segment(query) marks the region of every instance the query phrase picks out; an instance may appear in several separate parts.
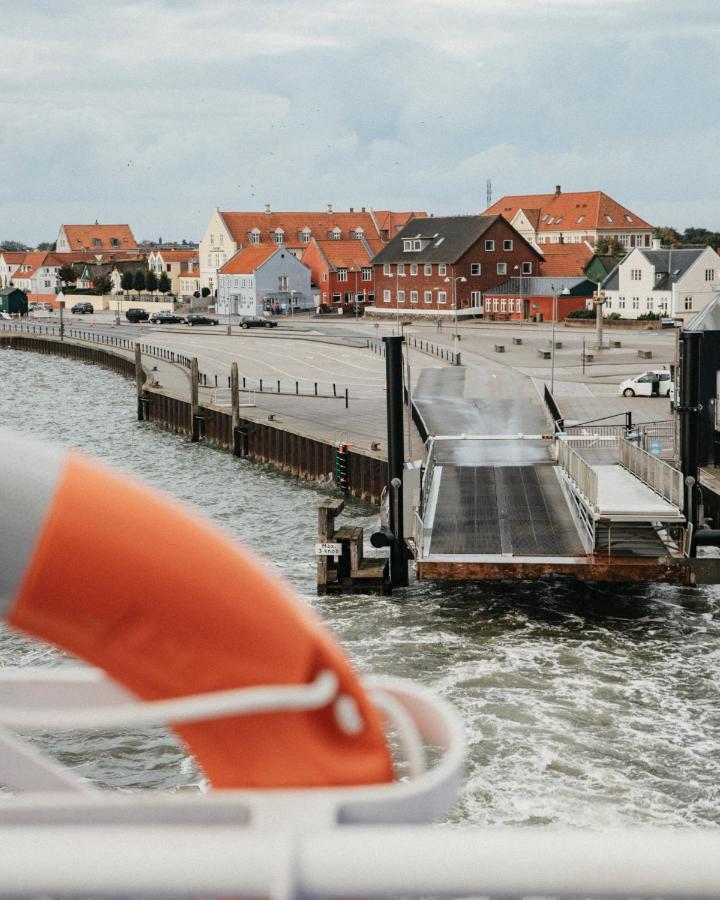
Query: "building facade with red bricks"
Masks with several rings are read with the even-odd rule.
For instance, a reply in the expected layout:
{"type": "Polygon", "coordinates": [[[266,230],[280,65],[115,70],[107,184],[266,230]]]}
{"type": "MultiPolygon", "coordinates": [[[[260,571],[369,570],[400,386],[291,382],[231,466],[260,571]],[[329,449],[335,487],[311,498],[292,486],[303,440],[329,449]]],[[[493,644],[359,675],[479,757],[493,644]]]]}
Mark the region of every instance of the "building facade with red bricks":
{"type": "Polygon", "coordinates": [[[500,215],[490,216],[461,216],[414,219],[385,247],[373,259],[375,282],[375,309],[439,313],[457,310],[473,310],[479,315],[484,312],[483,293],[515,276],[532,276],[537,274],[542,257],[538,250],[527,241],[500,215]]]}
{"type": "Polygon", "coordinates": [[[337,308],[342,307],[351,311],[368,303],[372,304],[375,300],[373,259],[374,253],[366,240],[317,240],[313,238],[303,252],[301,260],[311,271],[311,283],[316,306],[337,308]]]}

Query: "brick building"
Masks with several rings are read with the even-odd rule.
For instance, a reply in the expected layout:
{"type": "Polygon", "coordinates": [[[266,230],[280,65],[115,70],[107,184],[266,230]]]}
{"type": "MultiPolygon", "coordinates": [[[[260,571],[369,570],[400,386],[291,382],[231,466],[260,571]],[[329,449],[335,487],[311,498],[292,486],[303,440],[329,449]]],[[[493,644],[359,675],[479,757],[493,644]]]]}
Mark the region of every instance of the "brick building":
{"type": "Polygon", "coordinates": [[[375,282],[375,305],[378,310],[400,309],[410,312],[451,312],[456,301],[458,310],[474,310],[479,314],[483,312],[482,293],[514,276],[532,276],[537,274],[542,257],[539,251],[527,241],[500,215],[490,216],[461,216],[414,219],[385,247],[373,259],[375,282]]]}
{"type": "Polygon", "coordinates": [[[317,240],[313,238],[303,253],[302,261],[311,271],[312,288],[316,306],[354,309],[356,305],[360,307],[375,301],[373,260],[374,252],[366,240],[317,240]]]}

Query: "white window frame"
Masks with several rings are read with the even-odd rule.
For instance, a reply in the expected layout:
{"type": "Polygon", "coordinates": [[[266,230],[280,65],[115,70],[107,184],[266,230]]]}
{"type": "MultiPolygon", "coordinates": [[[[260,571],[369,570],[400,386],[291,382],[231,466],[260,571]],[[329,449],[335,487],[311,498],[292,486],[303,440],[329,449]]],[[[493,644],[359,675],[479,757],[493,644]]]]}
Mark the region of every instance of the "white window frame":
{"type": "Polygon", "coordinates": [[[513,249],[513,240],[511,239],[504,239],[503,242],[503,251],[512,251],[513,249]]]}
{"type": "Polygon", "coordinates": [[[407,239],[403,239],[403,252],[412,252],[412,244],[413,244],[412,240],[407,239]]]}
{"type": "Polygon", "coordinates": [[[362,269],[361,280],[364,282],[368,282],[372,281],[372,268],[363,267],[362,269]]]}
{"type": "Polygon", "coordinates": [[[445,291],[438,291],[438,304],[446,304],[447,302],[447,292],[445,291]]]}
{"type": "Polygon", "coordinates": [[[521,271],[523,275],[532,275],[532,262],[523,262],[521,271]]]}
{"type": "Polygon", "coordinates": [[[338,268],[337,270],[338,282],[348,282],[348,272],[347,268],[338,268]]]}
{"type": "Polygon", "coordinates": [[[446,276],[446,264],[438,264],[438,276],[446,276]]]}
{"type": "Polygon", "coordinates": [[[432,304],[432,291],[426,291],[428,290],[424,291],[424,303],[427,304],[432,304]]]}
{"type": "Polygon", "coordinates": [[[400,289],[397,293],[397,302],[400,303],[405,303],[405,291],[400,289]]]}
{"type": "Polygon", "coordinates": [[[496,274],[501,275],[507,275],[507,262],[498,262],[496,265],[496,274]]]}
{"type": "Polygon", "coordinates": [[[383,266],[383,275],[387,276],[392,274],[392,267],[390,263],[384,263],[383,266]]]}
{"type": "Polygon", "coordinates": [[[411,304],[417,304],[419,301],[419,292],[415,290],[410,292],[410,298],[411,304]]]}
{"type": "Polygon", "coordinates": [[[432,276],[432,264],[428,263],[424,263],[424,275],[427,276],[432,276]]]}
{"type": "Polygon", "coordinates": [[[486,252],[491,252],[495,250],[495,241],[492,239],[487,239],[484,243],[484,248],[486,252]]]}
{"type": "Polygon", "coordinates": [[[705,269],[705,282],[711,282],[715,281],[715,269],[705,269]]]}
{"type": "Polygon", "coordinates": [[[417,276],[418,274],[418,264],[416,263],[412,263],[410,267],[410,275],[413,276],[417,276]]]}
{"type": "Polygon", "coordinates": [[[470,270],[470,276],[481,276],[481,263],[471,263],[470,270]]]}
{"type": "Polygon", "coordinates": [[[405,276],[405,263],[398,263],[397,266],[397,275],[400,276],[405,276]]]}
{"type": "Polygon", "coordinates": [[[391,302],[391,292],[388,288],[383,291],[383,300],[386,304],[387,303],[391,302]]]}

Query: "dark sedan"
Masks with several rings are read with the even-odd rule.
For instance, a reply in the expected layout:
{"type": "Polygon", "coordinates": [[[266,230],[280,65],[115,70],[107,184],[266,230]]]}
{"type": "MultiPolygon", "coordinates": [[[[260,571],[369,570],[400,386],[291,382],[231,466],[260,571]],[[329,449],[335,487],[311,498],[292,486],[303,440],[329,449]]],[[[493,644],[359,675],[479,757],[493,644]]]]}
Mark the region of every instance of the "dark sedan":
{"type": "Polygon", "coordinates": [[[153,324],[185,324],[185,318],[171,312],[161,310],[150,315],[149,322],[153,324]]]}
{"type": "Polygon", "coordinates": [[[270,328],[277,327],[278,322],[257,316],[247,316],[240,319],[240,328],[263,327],[270,328]]]}
{"type": "Polygon", "coordinates": [[[188,326],[203,325],[209,325],[216,326],[219,324],[219,320],[203,314],[192,313],[187,315],[185,321],[188,326]]]}
{"type": "Polygon", "coordinates": [[[90,314],[94,313],[94,307],[92,303],[88,302],[79,302],[72,306],[71,311],[74,314],[90,314]]]}

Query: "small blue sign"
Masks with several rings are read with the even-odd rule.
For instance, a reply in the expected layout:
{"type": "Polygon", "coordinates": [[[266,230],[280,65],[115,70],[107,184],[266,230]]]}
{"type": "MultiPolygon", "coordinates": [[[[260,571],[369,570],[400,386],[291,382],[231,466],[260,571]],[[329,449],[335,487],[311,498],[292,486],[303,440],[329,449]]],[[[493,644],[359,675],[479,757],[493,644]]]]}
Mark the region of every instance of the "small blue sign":
{"type": "Polygon", "coordinates": [[[654,439],[650,446],[650,452],[655,455],[660,455],[662,451],[662,447],[660,441],[654,439]]]}

